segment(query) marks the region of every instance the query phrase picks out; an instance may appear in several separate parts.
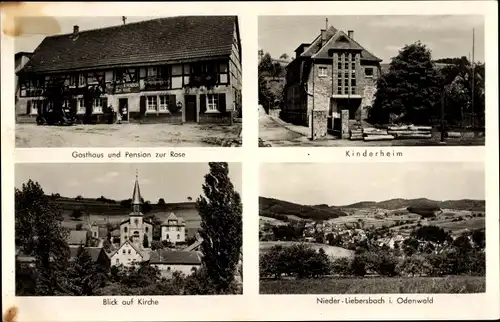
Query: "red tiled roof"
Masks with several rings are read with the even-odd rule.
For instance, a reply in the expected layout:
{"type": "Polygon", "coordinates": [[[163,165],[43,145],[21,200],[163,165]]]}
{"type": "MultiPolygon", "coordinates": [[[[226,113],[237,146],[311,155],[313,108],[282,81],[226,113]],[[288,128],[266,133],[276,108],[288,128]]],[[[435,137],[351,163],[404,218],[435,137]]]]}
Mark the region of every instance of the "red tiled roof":
{"type": "Polygon", "coordinates": [[[80,31],[77,38],[73,40],[73,34],[68,34],[46,37],[34,52],[32,57],[23,70],[27,72],[51,72],[98,68],[108,68],[113,66],[169,62],[211,57],[230,56],[232,48],[234,29],[237,22],[237,16],[181,16],[177,17],[162,18],[117,26],[85,31],[80,31]]]}

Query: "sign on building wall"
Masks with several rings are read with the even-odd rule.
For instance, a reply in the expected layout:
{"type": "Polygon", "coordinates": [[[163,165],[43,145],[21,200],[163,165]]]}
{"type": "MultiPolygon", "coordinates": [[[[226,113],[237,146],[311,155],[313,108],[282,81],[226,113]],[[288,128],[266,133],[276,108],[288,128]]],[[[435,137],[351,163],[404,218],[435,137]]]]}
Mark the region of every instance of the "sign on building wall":
{"type": "Polygon", "coordinates": [[[149,91],[167,90],[170,89],[170,83],[168,79],[162,80],[147,80],[147,78],[144,82],[144,90],[149,91]]]}
{"type": "Polygon", "coordinates": [[[121,84],[107,84],[106,87],[106,93],[109,94],[115,94],[134,93],[139,93],[140,91],[140,84],[138,83],[123,83],[121,84]]]}

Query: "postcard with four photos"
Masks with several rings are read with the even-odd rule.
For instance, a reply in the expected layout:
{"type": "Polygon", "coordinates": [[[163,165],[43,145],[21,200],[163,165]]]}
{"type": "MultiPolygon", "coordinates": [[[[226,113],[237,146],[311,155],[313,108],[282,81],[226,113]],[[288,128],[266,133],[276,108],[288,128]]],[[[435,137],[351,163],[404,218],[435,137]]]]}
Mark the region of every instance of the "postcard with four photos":
{"type": "Polygon", "coordinates": [[[137,3],[1,3],[2,81],[2,278],[3,322],[101,321],[342,320],[492,319],[500,317],[498,197],[498,5],[492,1],[438,2],[344,2],[236,2],[137,3]]]}

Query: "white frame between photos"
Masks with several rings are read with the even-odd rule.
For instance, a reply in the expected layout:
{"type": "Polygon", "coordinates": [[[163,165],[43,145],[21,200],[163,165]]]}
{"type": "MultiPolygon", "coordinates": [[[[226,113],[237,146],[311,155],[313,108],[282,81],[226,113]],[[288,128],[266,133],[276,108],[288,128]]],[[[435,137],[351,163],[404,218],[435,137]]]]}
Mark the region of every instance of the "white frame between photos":
{"type": "MultiPolygon", "coordinates": [[[[7,7],[1,13],[5,29],[13,15],[64,15],[93,16],[106,13],[135,16],[182,15],[238,15],[243,54],[242,70],[243,84],[243,146],[239,148],[158,148],[148,147],[120,149],[128,152],[157,153],[183,153],[184,157],[163,159],[151,158],[144,160],[92,160],[74,157],[73,152],[109,153],[117,150],[109,148],[43,148],[15,149],[14,108],[14,83],[10,71],[14,71],[14,61],[4,57],[12,57],[15,51],[13,38],[2,34],[2,118],[2,249],[2,272],[4,312],[8,308],[17,308],[17,322],[92,321],[140,321],[249,320],[349,320],[482,319],[499,318],[500,312],[499,280],[498,173],[498,85],[498,60],[497,32],[498,28],[497,5],[495,1],[436,2],[361,2],[310,2],[263,3],[248,2],[152,3],[96,3],[26,4],[7,7]],[[486,212],[494,215],[486,216],[487,236],[487,293],[466,295],[434,294],[434,305],[403,305],[391,306],[381,305],[347,306],[317,304],[317,295],[259,295],[258,259],[258,228],[259,164],[265,162],[335,162],[339,164],[346,162],[412,162],[450,161],[486,162],[486,212]],[[242,162],[243,231],[243,289],[243,295],[223,296],[154,296],[159,305],[122,305],[118,307],[103,305],[103,297],[83,297],[23,298],[14,296],[14,222],[13,218],[14,198],[10,188],[14,186],[14,163],[119,162],[204,162],[214,161],[242,162]],[[345,158],[346,148],[312,148],[298,147],[276,148],[258,148],[257,69],[258,35],[258,15],[326,15],[374,15],[381,14],[402,15],[406,14],[447,15],[479,14],[485,16],[486,58],[488,62],[486,146],[446,148],[440,147],[387,147],[387,152],[397,151],[403,153],[402,157],[383,160],[345,158]]],[[[138,297],[116,296],[117,301],[128,301],[133,298],[137,301],[138,297]]],[[[362,150],[377,152],[381,148],[371,147],[362,150]]]]}

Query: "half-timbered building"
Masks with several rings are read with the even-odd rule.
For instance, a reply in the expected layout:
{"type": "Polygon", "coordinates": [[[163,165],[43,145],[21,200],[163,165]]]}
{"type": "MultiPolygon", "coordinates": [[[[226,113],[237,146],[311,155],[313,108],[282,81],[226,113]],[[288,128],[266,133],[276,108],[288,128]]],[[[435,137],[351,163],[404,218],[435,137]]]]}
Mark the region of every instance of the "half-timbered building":
{"type": "Polygon", "coordinates": [[[18,122],[33,122],[43,109],[61,108],[73,112],[81,123],[113,123],[119,120],[124,123],[131,122],[139,123],[162,122],[168,123],[205,122],[230,123],[234,117],[241,115],[241,48],[237,16],[183,16],[157,19],[92,30],[81,31],[75,25],[73,33],[46,37],[33,53],[30,60],[17,74],[19,78],[19,99],[15,105],[18,122]]]}

